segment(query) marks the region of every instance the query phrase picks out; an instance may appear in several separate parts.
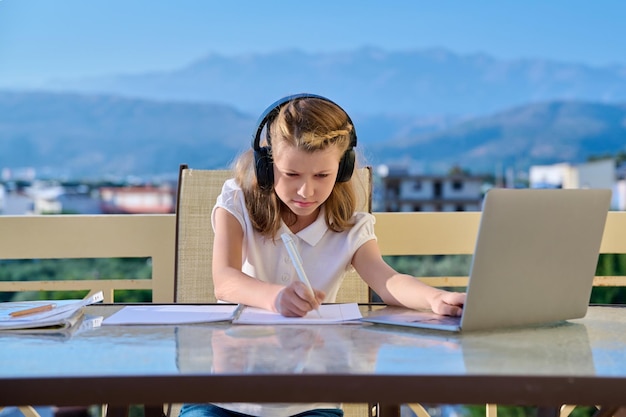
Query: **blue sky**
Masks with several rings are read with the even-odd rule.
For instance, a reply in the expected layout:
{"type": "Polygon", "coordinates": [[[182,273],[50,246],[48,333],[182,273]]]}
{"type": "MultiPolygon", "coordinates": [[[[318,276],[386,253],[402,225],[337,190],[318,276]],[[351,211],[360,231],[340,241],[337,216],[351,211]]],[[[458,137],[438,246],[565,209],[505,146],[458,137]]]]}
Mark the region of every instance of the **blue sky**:
{"type": "Polygon", "coordinates": [[[444,47],[461,54],[482,52],[504,59],[541,58],[600,66],[614,64],[626,65],[622,40],[626,39],[626,2],[621,0],[513,0],[509,1],[327,0],[302,1],[270,0],[0,0],[0,87],[36,86],[50,79],[176,69],[210,53],[233,55],[268,52],[296,48],[309,52],[338,51],[366,46],[379,47],[388,50],[401,50],[444,47]]]}

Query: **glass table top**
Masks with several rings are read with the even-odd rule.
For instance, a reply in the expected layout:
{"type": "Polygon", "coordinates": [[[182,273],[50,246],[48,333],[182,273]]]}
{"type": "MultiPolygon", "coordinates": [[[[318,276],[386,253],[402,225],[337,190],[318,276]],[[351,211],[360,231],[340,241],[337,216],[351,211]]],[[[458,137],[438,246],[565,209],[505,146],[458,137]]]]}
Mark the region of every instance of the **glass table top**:
{"type": "MultiPolygon", "coordinates": [[[[376,324],[288,325],[232,325],[223,322],[193,325],[105,326],[53,334],[22,334],[0,333],[0,378],[96,375],[166,375],[247,374],[254,375],[303,373],[308,374],[441,375],[537,375],[626,377],[626,309],[617,307],[591,307],[585,318],[555,324],[525,328],[460,334],[376,324]]],[[[120,305],[99,305],[86,308],[85,319],[109,315],[120,305]]],[[[369,308],[363,305],[363,314],[369,314],[369,308]]]]}

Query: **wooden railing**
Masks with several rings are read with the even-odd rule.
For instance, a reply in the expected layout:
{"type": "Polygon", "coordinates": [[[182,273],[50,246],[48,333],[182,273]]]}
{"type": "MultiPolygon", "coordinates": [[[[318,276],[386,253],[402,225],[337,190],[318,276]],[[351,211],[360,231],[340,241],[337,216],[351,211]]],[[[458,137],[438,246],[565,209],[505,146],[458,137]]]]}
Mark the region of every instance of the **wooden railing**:
{"type": "Polygon", "coordinates": [[[175,249],[175,215],[53,215],[51,216],[0,216],[0,259],[60,259],[83,258],[151,258],[152,270],[152,279],[109,279],[105,277],[95,280],[36,281],[0,282],[0,292],[78,290],[103,291],[106,302],[114,302],[114,291],[124,289],[152,289],[153,302],[171,302],[173,298],[174,257],[175,249]]]}
{"type": "MultiPolygon", "coordinates": [[[[152,279],[114,279],[47,281],[0,282],[0,292],[11,292],[43,290],[77,290],[104,291],[106,302],[114,302],[114,291],[124,289],[151,289],[154,302],[173,302],[175,238],[175,215],[165,215],[98,215],[0,216],[0,259],[45,259],[146,257],[152,260],[152,279]]],[[[428,213],[395,213],[381,212],[376,214],[376,232],[383,255],[469,255],[473,253],[480,217],[480,212],[428,213]]],[[[626,253],[626,212],[609,212],[600,253],[626,253]]],[[[466,286],[468,277],[419,277],[433,286],[466,286]]],[[[594,279],[595,286],[626,286],[626,277],[600,276],[594,279]]]]}
{"type": "MultiPolygon", "coordinates": [[[[381,212],[376,214],[376,232],[381,250],[384,255],[469,255],[473,253],[480,220],[480,212],[413,212],[401,213],[381,212]]],[[[626,254],[626,212],[611,211],[608,214],[600,250],[604,254],[626,254]]],[[[420,277],[420,279],[434,286],[466,286],[468,277],[448,277],[420,277]]],[[[626,276],[595,276],[594,281],[594,286],[626,286],[626,276]]]]}

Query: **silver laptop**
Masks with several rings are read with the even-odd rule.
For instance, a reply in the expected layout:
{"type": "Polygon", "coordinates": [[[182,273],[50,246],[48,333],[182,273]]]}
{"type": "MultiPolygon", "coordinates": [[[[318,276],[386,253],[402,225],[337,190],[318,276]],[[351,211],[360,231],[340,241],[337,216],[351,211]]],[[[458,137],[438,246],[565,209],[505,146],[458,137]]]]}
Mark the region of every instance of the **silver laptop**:
{"type": "Polygon", "coordinates": [[[454,331],[486,330],[557,322],[585,316],[589,302],[605,223],[610,204],[611,191],[607,189],[492,189],[486,194],[467,289],[467,297],[462,317],[439,316],[433,313],[385,308],[362,319],[369,322],[454,331]]]}

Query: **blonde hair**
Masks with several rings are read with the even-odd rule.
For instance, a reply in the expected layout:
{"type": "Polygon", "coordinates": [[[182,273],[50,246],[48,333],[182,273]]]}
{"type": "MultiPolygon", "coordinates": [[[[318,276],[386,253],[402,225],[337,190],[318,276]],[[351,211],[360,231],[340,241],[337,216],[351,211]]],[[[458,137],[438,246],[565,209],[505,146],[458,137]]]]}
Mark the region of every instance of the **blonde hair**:
{"type": "MultiPolygon", "coordinates": [[[[336,145],[343,155],[349,148],[353,128],[346,113],[334,103],[319,98],[302,97],[289,102],[282,107],[276,117],[267,122],[264,146],[270,147],[270,157],[274,148],[279,148],[285,144],[307,152],[315,152],[336,145]]],[[[296,217],[278,197],[274,191],[273,187],[266,191],[259,187],[256,177],[254,156],[252,150],[247,150],[234,163],[235,179],[243,191],[246,205],[253,227],[264,236],[274,239],[280,227],[283,213],[287,214],[287,225],[291,221],[290,214],[295,224],[296,217]]],[[[353,181],[355,176],[346,182],[336,182],[330,195],[324,203],[326,223],[330,229],[336,232],[344,231],[353,225],[352,219],[357,204],[353,181]]]]}

